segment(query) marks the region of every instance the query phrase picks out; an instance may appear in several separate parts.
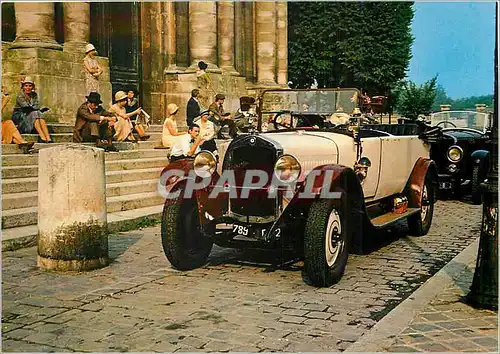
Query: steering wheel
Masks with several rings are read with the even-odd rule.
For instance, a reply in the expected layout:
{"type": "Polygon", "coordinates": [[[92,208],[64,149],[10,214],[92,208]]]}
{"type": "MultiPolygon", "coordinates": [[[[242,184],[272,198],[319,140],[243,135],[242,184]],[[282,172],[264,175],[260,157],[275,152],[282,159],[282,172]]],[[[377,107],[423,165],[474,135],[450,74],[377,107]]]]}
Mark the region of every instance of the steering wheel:
{"type": "Polygon", "coordinates": [[[437,125],[436,123],[436,127],[441,126],[439,125],[443,124],[443,127],[446,128],[446,124],[448,124],[455,128],[456,128],[456,125],[453,123],[449,121],[443,121],[439,122],[437,125]]]}
{"type": "Polygon", "coordinates": [[[294,122],[293,121],[293,117],[292,113],[288,112],[279,112],[274,116],[272,121],[274,126],[275,130],[280,130],[280,127],[286,129],[291,129],[293,125],[289,124],[284,124],[283,119],[279,119],[280,116],[284,114],[290,114],[290,123],[294,122]]]}

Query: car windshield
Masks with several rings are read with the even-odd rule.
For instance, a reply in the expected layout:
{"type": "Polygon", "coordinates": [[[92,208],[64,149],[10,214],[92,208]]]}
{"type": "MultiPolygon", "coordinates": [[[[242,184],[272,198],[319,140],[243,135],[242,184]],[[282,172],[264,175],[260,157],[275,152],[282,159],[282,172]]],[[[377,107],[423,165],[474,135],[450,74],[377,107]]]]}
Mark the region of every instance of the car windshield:
{"type": "Polygon", "coordinates": [[[358,105],[360,94],[358,89],[322,89],[300,90],[292,90],[285,89],[281,90],[265,90],[260,98],[261,107],[260,114],[263,123],[271,122],[278,113],[285,120],[287,115],[284,112],[305,115],[330,115],[334,113],[345,113],[349,115],[353,114],[354,109],[360,106],[358,105]]]}
{"type": "Polygon", "coordinates": [[[488,128],[489,124],[489,113],[470,111],[442,111],[431,114],[431,126],[439,126],[443,128],[465,128],[477,130],[481,132],[485,132],[488,128]]]}

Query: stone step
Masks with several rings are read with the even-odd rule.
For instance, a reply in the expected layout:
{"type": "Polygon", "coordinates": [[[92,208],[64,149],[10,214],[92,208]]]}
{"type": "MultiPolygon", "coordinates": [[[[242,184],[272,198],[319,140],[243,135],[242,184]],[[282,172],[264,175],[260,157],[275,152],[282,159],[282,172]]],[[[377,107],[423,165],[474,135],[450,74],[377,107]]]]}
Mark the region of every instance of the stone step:
{"type": "Polygon", "coordinates": [[[16,209],[33,207],[37,206],[38,200],[38,190],[34,191],[15,193],[8,193],[2,192],[2,211],[16,209]]]}
{"type": "Polygon", "coordinates": [[[2,211],[2,233],[4,228],[5,229],[16,227],[26,226],[30,225],[37,224],[37,207],[29,207],[27,208],[22,208],[2,211]]]}
{"type": "Polygon", "coordinates": [[[155,158],[131,159],[124,159],[108,161],[105,162],[107,172],[112,171],[119,171],[140,169],[147,168],[159,167],[163,167],[167,166],[169,162],[167,157],[157,157],[155,158]]]}
{"type": "MultiPolygon", "coordinates": [[[[111,197],[122,196],[133,194],[154,192],[157,191],[157,187],[158,179],[151,179],[149,180],[143,180],[108,184],[106,187],[106,194],[107,198],[111,197]]],[[[36,185],[33,191],[28,191],[9,193],[3,190],[2,197],[2,210],[8,210],[32,207],[36,207],[38,202],[38,191],[36,185]]]]}
{"type": "MultiPolygon", "coordinates": [[[[127,150],[121,151],[117,153],[105,153],[105,157],[106,161],[110,161],[122,159],[129,159],[152,158],[158,158],[162,157],[167,158],[168,150],[158,149],[145,149],[141,150],[127,150]]],[[[14,154],[2,154],[2,166],[13,166],[34,165],[38,163],[38,154],[29,154],[24,155],[14,154]]]]}
{"type": "MultiPolygon", "coordinates": [[[[105,161],[106,173],[123,170],[124,171],[164,167],[168,165],[168,159],[165,157],[156,157],[158,158],[138,159],[125,159],[105,161]]],[[[8,166],[2,167],[2,179],[9,179],[31,177],[38,177],[38,164],[33,165],[13,166],[8,166]]]]}
{"type": "MultiPolygon", "coordinates": [[[[139,193],[107,198],[107,212],[110,213],[120,211],[125,211],[140,208],[163,204],[164,198],[156,191],[153,192],[139,193]]],[[[2,229],[6,229],[16,227],[29,226],[27,225],[37,224],[37,206],[30,207],[20,208],[2,211],[2,229]]]]}
{"type": "Polygon", "coordinates": [[[163,168],[153,167],[155,168],[149,168],[139,169],[124,171],[111,171],[106,174],[106,183],[109,184],[123,182],[135,181],[140,180],[145,180],[156,179],[160,177],[160,174],[163,168]]]}
{"type": "MultiPolygon", "coordinates": [[[[111,232],[116,232],[132,230],[146,226],[150,226],[160,221],[163,208],[163,205],[155,205],[149,207],[112,213],[108,213],[107,217],[108,229],[111,232]]],[[[26,247],[35,246],[38,230],[38,225],[30,225],[28,226],[23,226],[2,230],[2,251],[10,251],[26,247]]]]}
{"type": "MultiPolygon", "coordinates": [[[[50,133],[69,133],[73,133],[74,126],[73,125],[63,124],[52,123],[47,125],[50,133]]],[[[148,128],[147,132],[148,134],[152,132],[162,132],[162,125],[152,125],[148,128]]]]}
{"type": "Polygon", "coordinates": [[[162,204],[165,199],[156,191],[152,192],[132,194],[113,197],[107,198],[107,209],[108,213],[120,211],[124,211],[146,207],[162,204]]]}
{"type": "Polygon", "coordinates": [[[4,179],[15,178],[36,177],[38,174],[38,166],[36,163],[35,165],[15,166],[10,166],[2,167],[2,180],[4,179]]]}
{"type": "MultiPolygon", "coordinates": [[[[127,150],[134,150],[153,149],[157,147],[161,147],[161,140],[156,141],[152,140],[146,141],[140,141],[136,143],[128,142],[114,142],[114,146],[120,151],[127,150]]],[[[16,144],[2,144],[2,154],[23,154],[16,144]]],[[[35,143],[34,148],[34,153],[38,152],[40,149],[53,147],[59,145],[63,144],[67,144],[70,142],[64,142],[60,143],[54,143],[50,144],[40,143],[35,143]]],[[[95,146],[95,143],[83,143],[83,145],[90,146],[95,146]]]]}
{"type": "Polygon", "coordinates": [[[158,179],[151,179],[147,180],[142,180],[116,183],[106,184],[106,196],[107,198],[126,195],[131,194],[144,193],[157,191],[158,179]]]}
{"type": "Polygon", "coordinates": [[[2,179],[2,194],[17,193],[34,191],[38,191],[38,177],[29,177],[25,178],[20,178],[2,179]]]}
{"type": "MultiPolygon", "coordinates": [[[[56,143],[66,143],[73,142],[73,134],[71,133],[54,133],[50,134],[53,142],[56,143]]],[[[147,141],[153,141],[160,142],[162,133],[160,132],[153,132],[149,133],[148,131],[148,135],[150,135],[150,139],[147,141]]],[[[38,138],[39,138],[38,134],[23,134],[23,137],[26,141],[31,142],[38,142],[38,138]]]]}

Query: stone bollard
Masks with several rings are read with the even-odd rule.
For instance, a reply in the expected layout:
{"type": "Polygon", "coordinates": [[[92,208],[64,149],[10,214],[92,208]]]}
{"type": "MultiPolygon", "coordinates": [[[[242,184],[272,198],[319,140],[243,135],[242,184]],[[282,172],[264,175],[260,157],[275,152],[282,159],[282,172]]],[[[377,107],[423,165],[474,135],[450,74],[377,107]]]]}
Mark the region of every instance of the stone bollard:
{"type": "Polygon", "coordinates": [[[39,150],[38,194],[38,266],[47,269],[65,271],[81,271],[99,268],[108,265],[108,247],[104,152],[104,150],[77,144],[68,144],[39,150]]]}

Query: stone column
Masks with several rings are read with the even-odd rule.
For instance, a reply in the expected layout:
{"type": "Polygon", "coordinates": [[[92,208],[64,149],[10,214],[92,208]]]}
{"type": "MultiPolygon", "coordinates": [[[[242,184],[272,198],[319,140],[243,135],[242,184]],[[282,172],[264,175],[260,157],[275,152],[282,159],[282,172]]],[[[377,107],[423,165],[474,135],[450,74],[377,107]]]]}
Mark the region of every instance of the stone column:
{"type": "Polygon", "coordinates": [[[77,144],[68,144],[40,150],[39,154],[38,191],[38,266],[47,269],[66,271],[79,271],[95,269],[108,264],[108,247],[105,173],[104,150],[77,144]]]}
{"type": "Polygon", "coordinates": [[[244,37],[244,43],[245,71],[244,75],[248,81],[253,83],[255,80],[255,70],[256,72],[255,57],[256,52],[255,43],[255,21],[254,16],[255,2],[243,2],[244,29],[245,36],[244,37]]]}
{"type": "Polygon", "coordinates": [[[217,65],[217,14],[215,1],[206,1],[204,2],[189,2],[189,41],[191,61],[190,71],[196,71],[198,62],[203,61],[208,64],[207,71],[216,72],[221,72],[217,65]]]}
{"type": "Polygon", "coordinates": [[[287,2],[276,2],[277,14],[277,83],[281,86],[288,87],[287,72],[287,6],[287,2]]]}
{"type": "Polygon", "coordinates": [[[176,30],[176,20],[175,3],[171,1],[166,1],[164,5],[165,16],[164,31],[163,30],[165,45],[167,54],[166,59],[166,64],[165,73],[177,73],[176,52],[176,30]]]}
{"type": "Polygon", "coordinates": [[[64,39],[64,50],[71,52],[84,52],[85,46],[88,42],[90,37],[90,4],[86,2],[63,2],[63,9],[64,39]]]}
{"type": "Polygon", "coordinates": [[[276,86],[275,72],[276,52],[276,2],[255,2],[256,17],[256,31],[257,83],[258,85],[271,86],[276,86]]]}
{"type": "Polygon", "coordinates": [[[15,2],[16,32],[16,38],[10,48],[31,48],[35,47],[55,49],[63,49],[55,40],[54,7],[54,3],[48,2],[15,2]]]}
{"type": "Polygon", "coordinates": [[[218,42],[219,66],[222,70],[232,75],[239,75],[235,68],[235,30],[234,26],[235,20],[235,6],[234,2],[222,1],[218,3],[218,10],[217,14],[218,20],[218,42]]]}

